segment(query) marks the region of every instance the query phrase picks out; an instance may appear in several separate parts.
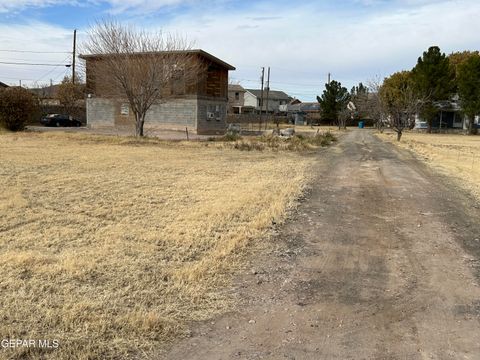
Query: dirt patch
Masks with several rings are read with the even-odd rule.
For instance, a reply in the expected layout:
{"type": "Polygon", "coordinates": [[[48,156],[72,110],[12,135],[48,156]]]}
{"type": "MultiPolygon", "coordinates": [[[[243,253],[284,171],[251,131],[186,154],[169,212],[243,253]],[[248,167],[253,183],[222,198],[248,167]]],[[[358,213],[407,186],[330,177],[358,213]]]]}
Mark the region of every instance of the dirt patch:
{"type": "Polygon", "coordinates": [[[393,134],[384,133],[386,134],[376,134],[385,140],[387,140],[403,148],[411,150],[418,158],[442,173],[454,179],[458,185],[471,192],[480,202],[480,187],[477,180],[480,179],[480,159],[478,151],[480,147],[480,136],[469,136],[457,134],[436,134],[414,133],[406,133],[401,142],[395,141],[393,134]]]}
{"type": "Polygon", "coordinates": [[[234,291],[243,302],[243,306],[227,315],[196,325],[190,338],[178,343],[170,351],[157,355],[162,359],[393,359],[458,358],[475,359],[479,353],[480,320],[477,309],[480,290],[475,267],[480,245],[466,242],[480,231],[480,213],[472,199],[414,159],[411,155],[377,139],[368,131],[351,131],[339,145],[327,151],[328,155],[319,158],[315,167],[316,179],[309,194],[296,213],[266,247],[265,252],[253,258],[251,268],[261,271],[246,272],[239,278],[234,291]]]}

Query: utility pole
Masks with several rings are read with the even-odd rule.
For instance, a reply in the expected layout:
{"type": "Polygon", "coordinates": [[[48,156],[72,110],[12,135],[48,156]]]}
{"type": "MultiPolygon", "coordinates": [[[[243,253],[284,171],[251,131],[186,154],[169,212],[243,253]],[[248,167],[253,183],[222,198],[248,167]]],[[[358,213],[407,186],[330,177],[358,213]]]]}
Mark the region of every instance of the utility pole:
{"type": "Polygon", "coordinates": [[[260,117],[259,130],[261,130],[262,122],[263,103],[264,83],[264,75],[265,69],[266,68],[262,67],[261,85],[261,91],[260,108],[260,117]]]}
{"type": "Polygon", "coordinates": [[[331,74],[329,71],[328,76],[328,84],[330,84],[331,80],[331,74]]]}
{"type": "Polygon", "coordinates": [[[19,82],[19,86],[22,87],[22,81],[20,78],[19,82]]]}
{"type": "Polygon", "coordinates": [[[72,71],[72,83],[75,84],[75,79],[76,61],[76,39],[77,31],[75,28],[73,38],[73,48],[72,71]]]}
{"type": "Polygon", "coordinates": [[[267,83],[266,92],[266,111],[267,115],[265,123],[265,130],[267,130],[268,117],[269,107],[268,109],[269,101],[270,81],[270,67],[268,67],[267,83]]]}

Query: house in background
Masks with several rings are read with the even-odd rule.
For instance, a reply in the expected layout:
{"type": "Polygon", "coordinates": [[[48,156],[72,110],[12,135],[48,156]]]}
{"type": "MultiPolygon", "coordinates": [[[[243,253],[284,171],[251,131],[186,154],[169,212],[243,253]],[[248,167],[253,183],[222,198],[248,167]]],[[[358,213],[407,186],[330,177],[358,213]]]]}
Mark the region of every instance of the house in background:
{"type": "MultiPolygon", "coordinates": [[[[193,78],[186,79],[182,76],[173,82],[169,88],[162,88],[162,92],[170,95],[158,103],[153,105],[146,114],[145,129],[183,130],[188,129],[199,134],[220,134],[225,132],[228,101],[228,72],[236,68],[202,50],[175,51],[168,55],[175,56],[181,56],[188,55],[194,57],[195,61],[201,65],[193,78]]],[[[98,54],[80,56],[86,63],[87,85],[87,126],[94,127],[134,127],[134,114],[130,110],[128,102],[125,98],[120,98],[109,95],[108,86],[95,78],[93,68],[102,66],[102,61],[106,55],[98,54]]],[[[143,56],[146,54],[136,54],[131,56],[143,56]]],[[[165,57],[165,52],[160,54],[165,57]]]]}
{"type": "Polygon", "coordinates": [[[258,111],[274,113],[282,112],[281,108],[285,107],[293,99],[283,91],[270,90],[268,94],[268,106],[267,103],[267,93],[264,89],[263,94],[263,100],[264,104],[262,104],[262,91],[255,89],[245,89],[246,91],[244,97],[244,106],[251,107],[258,111]]]}
{"type": "Polygon", "coordinates": [[[316,123],[320,122],[320,104],[317,102],[301,102],[297,99],[295,99],[287,105],[287,116],[292,120],[295,125],[302,125],[316,123]]]}
{"type": "Polygon", "coordinates": [[[256,109],[252,106],[245,106],[245,95],[246,91],[241,85],[237,84],[228,84],[228,112],[232,114],[240,114],[251,113],[256,109]]]}
{"type": "Polygon", "coordinates": [[[0,82],[0,88],[5,88],[10,87],[8,85],[2,82],[0,82]]]}
{"type": "MultiPolygon", "coordinates": [[[[434,104],[439,111],[432,123],[432,129],[450,129],[467,130],[469,125],[469,119],[463,114],[459,97],[460,96],[454,95],[451,100],[439,101],[434,104]]],[[[427,123],[417,114],[415,129],[424,129],[428,128],[427,123]]],[[[478,128],[480,125],[480,120],[478,116],[474,118],[474,123],[478,128]]]]}
{"type": "Polygon", "coordinates": [[[51,85],[43,87],[28,89],[32,92],[37,95],[40,100],[41,104],[41,105],[52,106],[58,106],[60,105],[60,101],[58,99],[58,92],[59,86],[58,84],[56,85],[51,85]]]}

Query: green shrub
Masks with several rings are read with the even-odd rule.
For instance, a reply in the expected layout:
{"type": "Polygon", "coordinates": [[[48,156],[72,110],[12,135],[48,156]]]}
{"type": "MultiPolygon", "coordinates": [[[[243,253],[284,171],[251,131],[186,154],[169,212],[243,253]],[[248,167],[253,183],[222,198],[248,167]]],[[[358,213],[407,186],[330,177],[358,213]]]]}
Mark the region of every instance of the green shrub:
{"type": "Polygon", "coordinates": [[[24,129],[27,122],[36,112],[38,108],[38,98],[28,90],[21,87],[11,87],[0,90],[0,122],[2,126],[11,131],[20,131],[24,129]]]}

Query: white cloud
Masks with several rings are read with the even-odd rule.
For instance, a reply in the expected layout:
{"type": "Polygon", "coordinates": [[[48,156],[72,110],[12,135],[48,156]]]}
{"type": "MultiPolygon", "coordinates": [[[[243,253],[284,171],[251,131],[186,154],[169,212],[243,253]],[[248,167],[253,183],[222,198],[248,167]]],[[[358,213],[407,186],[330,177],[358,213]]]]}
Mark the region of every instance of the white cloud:
{"type": "Polygon", "coordinates": [[[13,0],[15,1],[9,0],[0,0],[0,13],[5,13],[22,10],[29,7],[44,7],[56,5],[60,4],[75,3],[78,1],[74,0],[13,0]]]}
{"type": "MultiPolygon", "coordinates": [[[[10,52],[0,51],[0,58],[2,62],[61,64],[71,64],[71,54],[66,53],[72,50],[72,31],[56,26],[38,22],[33,22],[26,24],[0,24],[0,50],[10,50],[48,52],[62,52],[60,53],[36,53],[10,52]]],[[[18,80],[22,80],[22,84],[30,86],[36,81],[39,83],[48,83],[52,78],[55,82],[61,80],[65,74],[71,71],[64,66],[29,66],[0,64],[0,81],[10,84],[13,83],[18,84],[18,80]]]]}
{"type": "MultiPolygon", "coordinates": [[[[437,45],[447,53],[458,50],[480,48],[480,42],[477,35],[480,31],[480,3],[476,0],[439,1],[425,0],[396,0],[393,5],[377,6],[363,6],[355,11],[350,7],[342,9],[323,8],[316,2],[305,2],[294,7],[281,6],[277,3],[258,2],[243,9],[232,9],[226,0],[217,0],[219,4],[223,2],[226,6],[215,7],[215,11],[199,3],[187,11],[166,20],[153,14],[147,17],[142,17],[136,14],[133,22],[140,26],[155,28],[162,26],[165,30],[187,35],[198,46],[237,67],[237,71],[230,73],[234,79],[243,79],[242,84],[248,87],[257,87],[261,66],[272,66],[272,88],[282,89],[301,98],[313,100],[322,90],[328,72],[332,72],[334,78],[350,87],[359,81],[366,81],[378,75],[385,76],[395,71],[413,67],[418,56],[431,45],[437,45]]],[[[52,51],[71,48],[71,33],[63,28],[41,23],[31,23],[26,25],[10,24],[0,24],[0,48],[16,48],[52,51]]],[[[5,66],[0,66],[0,82],[3,75],[10,77],[37,78],[45,74],[50,68],[21,69],[12,66],[6,75],[5,66]]],[[[118,10],[141,6],[147,0],[108,0],[118,10]]],[[[151,7],[176,5],[185,0],[151,0],[151,7]]],[[[32,58],[60,62],[64,56],[53,55],[28,56],[32,58]]],[[[7,2],[0,0],[0,7],[7,2]]],[[[62,70],[57,68],[60,78],[62,70]]],[[[372,2],[377,0],[358,0],[372,2]]]]}
{"type": "MultiPolygon", "coordinates": [[[[272,66],[272,87],[285,89],[304,98],[314,99],[315,92],[319,94],[329,72],[350,87],[356,82],[371,79],[378,75],[385,76],[395,71],[413,67],[418,56],[431,45],[438,45],[446,52],[480,47],[477,35],[480,31],[480,4],[477,0],[440,1],[422,1],[416,6],[406,6],[407,0],[403,5],[378,11],[374,10],[360,16],[352,12],[334,13],[307,5],[293,7],[287,9],[273,5],[260,5],[241,12],[208,13],[179,16],[167,25],[167,29],[188,34],[196,40],[197,45],[235,65],[238,71],[231,73],[235,79],[258,80],[261,66],[272,66]],[[267,17],[263,20],[253,21],[252,18],[267,17]]],[[[244,86],[259,86],[254,83],[245,81],[244,86]]]]}
{"type": "Polygon", "coordinates": [[[153,11],[166,7],[176,6],[187,3],[192,4],[198,2],[198,0],[105,0],[110,4],[112,13],[117,14],[123,13],[127,11],[132,11],[136,13],[141,13],[146,14],[153,11]]]}

